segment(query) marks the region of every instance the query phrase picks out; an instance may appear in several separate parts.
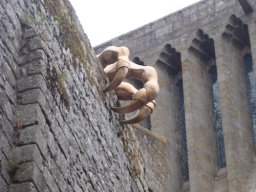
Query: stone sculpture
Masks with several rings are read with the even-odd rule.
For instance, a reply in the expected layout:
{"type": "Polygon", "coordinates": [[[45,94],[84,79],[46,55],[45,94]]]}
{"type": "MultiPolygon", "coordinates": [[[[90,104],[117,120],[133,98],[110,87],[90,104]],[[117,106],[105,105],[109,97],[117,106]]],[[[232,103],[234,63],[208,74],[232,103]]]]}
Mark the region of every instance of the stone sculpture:
{"type": "Polygon", "coordinates": [[[138,122],[142,120],[150,114],[153,110],[156,104],[155,99],[159,93],[159,88],[157,72],[153,67],[149,66],[142,66],[135,63],[129,60],[130,52],[128,48],[123,46],[122,47],[110,46],[105,49],[97,56],[104,68],[104,71],[108,77],[111,82],[104,90],[106,92],[114,89],[119,99],[124,100],[132,100],[128,105],[119,107],[114,107],[111,109],[118,113],[129,113],[134,111],[139,110],[136,115],[129,119],[119,122],[129,124],[138,122]],[[132,85],[129,83],[123,81],[126,79],[131,79],[133,78],[140,80],[144,83],[144,87],[138,90],[132,85]]]}

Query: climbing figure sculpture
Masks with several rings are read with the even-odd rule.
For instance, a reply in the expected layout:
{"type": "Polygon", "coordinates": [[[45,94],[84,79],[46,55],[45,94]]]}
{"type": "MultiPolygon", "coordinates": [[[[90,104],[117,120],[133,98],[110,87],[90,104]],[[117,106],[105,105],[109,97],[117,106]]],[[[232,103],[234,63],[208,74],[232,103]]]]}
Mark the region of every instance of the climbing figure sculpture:
{"type": "MultiPolygon", "coordinates": [[[[122,47],[110,46],[105,49],[97,56],[104,68],[104,71],[108,77],[111,82],[104,90],[105,91],[115,90],[115,91],[120,99],[124,97],[129,99],[124,100],[132,100],[128,105],[119,107],[114,107],[111,109],[118,113],[129,113],[139,109],[137,116],[141,112],[147,107],[153,110],[156,104],[154,100],[158,96],[159,92],[159,88],[157,72],[153,67],[149,66],[142,66],[135,63],[129,60],[130,52],[127,47],[122,47]],[[131,78],[137,79],[143,81],[144,87],[138,90],[130,84],[123,82],[126,79],[133,79],[131,78]],[[124,90],[126,91],[119,91],[124,90]]],[[[130,121],[123,121],[123,123],[134,123],[143,119],[139,118],[134,118],[136,117],[132,118],[137,120],[130,121]]]]}

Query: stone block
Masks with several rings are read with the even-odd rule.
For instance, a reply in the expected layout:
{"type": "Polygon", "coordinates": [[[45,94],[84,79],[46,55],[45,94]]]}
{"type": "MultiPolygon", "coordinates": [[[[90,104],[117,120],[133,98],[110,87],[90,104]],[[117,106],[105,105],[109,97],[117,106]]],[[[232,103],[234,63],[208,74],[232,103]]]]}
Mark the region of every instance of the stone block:
{"type": "Polygon", "coordinates": [[[5,76],[7,81],[9,82],[12,87],[15,87],[16,81],[15,75],[8,63],[5,63],[4,61],[3,68],[3,72],[5,76]]]}
{"type": "Polygon", "coordinates": [[[44,49],[42,48],[46,45],[45,44],[40,37],[35,37],[31,39],[30,39],[29,43],[29,47],[30,51],[34,51],[40,49],[44,49]]]}
{"type": "Polygon", "coordinates": [[[10,83],[7,81],[6,80],[4,87],[6,93],[11,102],[14,103],[16,102],[16,91],[15,87],[16,89],[16,83],[14,87],[12,87],[10,83]]]}
{"type": "Polygon", "coordinates": [[[20,104],[25,104],[25,105],[29,104],[33,104],[38,103],[42,106],[46,105],[46,101],[44,96],[41,90],[42,89],[32,89],[30,90],[29,90],[22,92],[18,94],[18,100],[20,104]]]}
{"type": "Polygon", "coordinates": [[[42,157],[38,148],[37,145],[33,144],[29,145],[27,145],[14,148],[11,154],[9,161],[10,169],[14,171],[18,168],[19,168],[20,164],[22,164],[28,162],[35,162],[38,167],[42,170],[42,157]]]}
{"type": "Polygon", "coordinates": [[[28,63],[27,64],[22,66],[22,70],[26,71],[25,72],[25,75],[33,75],[40,74],[44,76],[46,75],[46,65],[44,61],[42,60],[36,60],[32,61],[28,63]]]}
{"type": "Polygon", "coordinates": [[[0,130],[0,144],[1,142],[0,148],[5,155],[8,156],[10,152],[11,148],[11,146],[7,139],[6,135],[5,135],[1,129],[0,130]]]}
{"type": "Polygon", "coordinates": [[[19,129],[29,126],[36,125],[44,126],[46,122],[44,115],[41,110],[40,106],[37,104],[31,104],[27,105],[21,105],[17,106],[16,123],[16,127],[19,129]]]}
{"type": "Polygon", "coordinates": [[[14,120],[14,116],[11,104],[10,103],[8,100],[8,99],[5,93],[4,93],[0,91],[0,107],[2,112],[3,110],[3,112],[6,116],[8,120],[12,122],[14,120]]]}
{"type": "Polygon", "coordinates": [[[8,192],[8,185],[5,181],[1,176],[0,174],[0,186],[1,192],[8,192]]]}
{"type": "Polygon", "coordinates": [[[30,53],[26,58],[26,62],[34,61],[35,60],[44,60],[42,61],[47,62],[47,57],[44,51],[40,49],[36,50],[31,52],[30,53]]]}
{"type": "Polygon", "coordinates": [[[52,172],[51,168],[49,167],[45,167],[43,171],[43,176],[47,185],[48,187],[49,185],[50,190],[56,192],[61,192],[58,186],[57,185],[55,180],[51,173],[52,172]],[[51,172],[49,171],[51,170],[51,172]]]}
{"type": "Polygon", "coordinates": [[[26,27],[24,33],[24,38],[28,39],[36,36],[36,32],[34,28],[30,27],[26,27]]]}
{"type": "Polygon", "coordinates": [[[10,21],[13,25],[14,26],[20,30],[20,23],[18,18],[14,10],[16,8],[14,7],[9,3],[8,3],[6,7],[6,12],[8,16],[10,19],[10,21]]]}
{"type": "Polygon", "coordinates": [[[51,171],[53,175],[53,177],[54,177],[58,187],[59,188],[61,192],[64,191],[66,191],[67,187],[67,182],[66,184],[65,178],[64,178],[62,173],[57,166],[53,166],[55,167],[52,167],[51,171]]]}
{"type": "Polygon", "coordinates": [[[48,130],[46,134],[47,138],[47,143],[49,150],[50,153],[53,159],[54,158],[55,160],[57,153],[57,144],[55,143],[55,139],[53,134],[49,131],[48,130]]]}
{"type": "Polygon", "coordinates": [[[24,163],[20,165],[14,176],[13,181],[14,183],[29,182],[33,182],[35,186],[36,189],[41,192],[42,190],[43,192],[46,188],[46,184],[41,171],[39,169],[36,164],[32,162],[27,162],[29,163],[24,163]]]}
{"type": "MultiPolygon", "coordinates": [[[[11,181],[10,182],[9,167],[8,162],[9,154],[7,154],[8,157],[6,157],[6,154],[4,154],[1,150],[0,153],[0,180],[1,178],[3,179],[5,183],[9,185],[11,181]]],[[[0,183],[0,187],[1,189],[1,185],[0,183]]],[[[0,182],[1,184],[1,180],[0,182]]]]}
{"type": "Polygon", "coordinates": [[[8,38],[4,38],[3,40],[6,45],[7,45],[8,49],[13,57],[14,56],[17,54],[17,51],[15,47],[14,46],[13,42],[8,38]]]}
{"type": "Polygon", "coordinates": [[[30,76],[28,76],[20,78],[17,83],[17,88],[19,92],[20,92],[32,89],[39,88],[43,91],[47,90],[46,89],[46,84],[44,79],[42,75],[38,74],[30,76]]]}
{"type": "Polygon", "coordinates": [[[34,125],[34,126],[23,129],[21,131],[18,138],[17,143],[19,145],[23,145],[36,144],[38,147],[40,151],[45,159],[47,158],[47,145],[45,139],[41,133],[42,129],[40,126],[36,125],[34,125]]]}
{"type": "Polygon", "coordinates": [[[11,184],[9,188],[9,192],[39,192],[36,188],[32,182],[26,182],[22,183],[16,184],[11,184]]]}

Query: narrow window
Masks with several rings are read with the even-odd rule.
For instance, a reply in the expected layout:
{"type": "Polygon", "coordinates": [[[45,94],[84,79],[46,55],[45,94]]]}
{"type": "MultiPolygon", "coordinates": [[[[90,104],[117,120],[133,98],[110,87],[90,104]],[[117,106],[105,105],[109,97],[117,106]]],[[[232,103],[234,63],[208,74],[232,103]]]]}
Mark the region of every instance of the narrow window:
{"type": "Polygon", "coordinates": [[[253,69],[253,65],[252,56],[251,54],[246,54],[244,57],[244,61],[247,78],[248,91],[249,103],[251,116],[253,132],[254,144],[256,144],[256,84],[255,77],[253,69]]]}
{"type": "Polygon", "coordinates": [[[216,135],[216,139],[217,155],[217,159],[218,167],[221,168],[227,167],[226,166],[226,159],[225,154],[224,141],[223,130],[221,114],[220,97],[218,84],[217,79],[217,70],[216,65],[214,65],[210,68],[209,72],[211,77],[212,83],[212,91],[213,103],[214,113],[215,119],[214,119],[216,135]]]}
{"type": "Polygon", "coordinates": [[[182,155],[182,169],[183,181],[185,181],[185,182],[189,180],[189,176],[188,157],[187,143],[186,134],[186,127],[185,118],[184,103],[183,84],[182,78],[177,84],[178,91],[177,92],[179,100],[178,101],[178,119],[180,131],[181,137],[182,155]]]}

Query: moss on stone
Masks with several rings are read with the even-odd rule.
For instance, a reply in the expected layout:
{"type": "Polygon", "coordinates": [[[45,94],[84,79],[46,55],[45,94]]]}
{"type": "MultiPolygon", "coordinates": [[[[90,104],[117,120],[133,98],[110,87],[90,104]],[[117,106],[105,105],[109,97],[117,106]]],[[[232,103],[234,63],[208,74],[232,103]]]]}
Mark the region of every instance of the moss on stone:
{"type": "MultiPolygon", "coordinates": [[[[76,25],[76,21],[77,19],[73,10],[69,2],[65,0],[61,1],[62,0],[45,0],[45,5],[47,9],[53,17],[54,19],[58,21],[61,33],[60,37],[64,46],[64,47],[69,48],[74,57],[79,58],[80,62],[85,63],[86,59],[87,61],[87,56],[86,49],[83,43],[83,38],[81,33],[76,25]]],[[[75,68],[77,67],[74,61],[73,64],[75,68]]]]}
{"type": "Polygon", "coordinates": [[[54,81],[61,98],[61,102],[62,100],[66,108],[69,108],[70,104],[70,98],[68,94],[65,86],[65,82],[64,75],[60,73],[58,73],[55,66],[52,67],[52,73],[54,78],[55,76],[55,79],[51,79],[54,81]]]}

